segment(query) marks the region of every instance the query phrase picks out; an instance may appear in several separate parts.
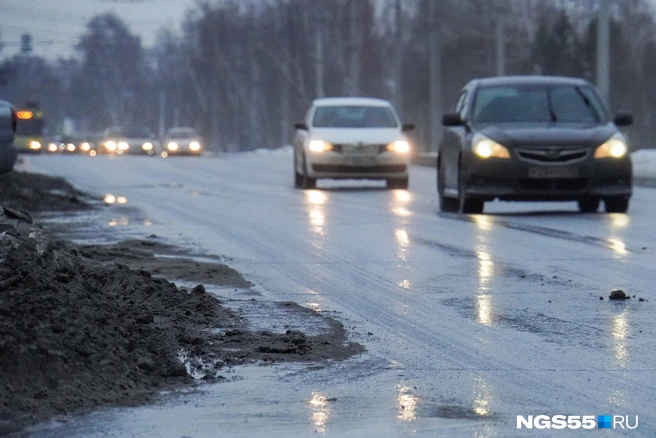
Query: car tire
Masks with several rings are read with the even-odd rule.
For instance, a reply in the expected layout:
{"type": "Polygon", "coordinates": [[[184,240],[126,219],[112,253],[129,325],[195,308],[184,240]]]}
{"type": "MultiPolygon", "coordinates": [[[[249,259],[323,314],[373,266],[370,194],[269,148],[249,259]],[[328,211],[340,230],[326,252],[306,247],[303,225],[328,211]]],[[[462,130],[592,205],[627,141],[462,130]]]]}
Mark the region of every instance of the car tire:
{"type": "Polygon", "coordinates": [[[312,189],[316,188],[316,178],[312,178],[308,176],[307,171],[307,165],[305,155],[303,155],[303,159],[302,163],[303,173],[301,176],[300,184],[300,188],[305,189],[312,189]]]}
{"type": "Polygon", "coordinates": [[[629,206],[629,198],[619,197],[613,197],[604,199],[605,211],[608,213],[627,213],[629,206]]]}
{"type": "Polygon", "coordinates": [[[296,152],[294,152],[293,168],[294,176],[294,187],[298,189],[302,188],[303,181],[303,177],[302,176],[297,170],[297,163],[296,152]]]}
{"type": "Polygon", "coordinates": [[[466,197],[465,183],[462,174],[461,168],[459,165],[458,180],[459,181],[458,188],[458,204],[459,206],[458,211],[463,214],[482,214],[484,209],[484,201],[480,199],[474,199],[466,197]]]}
{"type": "Polygon", "coordinates": [[[579,210],[582,213],[595,213],[598,211],[600,203],[600,199],[594,199],[587,198],[583,199],[580,199],[577,201],[579,210]]]}
{"type": "Polygon", "coordinates": [[[390,178],[392,179],[387,179],[387,188],[390,189],[407,189],[409,184],[409,179],[407,178],[390,178]]]}
{"type": "Polygon", "coordinates": [[[443,179],[444,172],[443,171],[443,166],[441,160],[438,160],[437,173],[437,189],[439,201],[440,211],[445,212],[454,213],[458,211],[459,205],[458,199],[452,198],[445,196],[445,183],[443,179]]]}

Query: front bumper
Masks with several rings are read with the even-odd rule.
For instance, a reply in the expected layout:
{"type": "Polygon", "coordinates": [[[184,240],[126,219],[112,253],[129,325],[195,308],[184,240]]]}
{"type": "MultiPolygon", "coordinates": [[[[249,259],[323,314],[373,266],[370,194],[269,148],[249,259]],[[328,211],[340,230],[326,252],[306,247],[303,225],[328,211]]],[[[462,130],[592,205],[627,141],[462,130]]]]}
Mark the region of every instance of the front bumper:
{"type": "Polygon", "coordinates": [[[467,172],[464,176],[467,197],[488,200],[494,199],[523,201],[576,200],[586,198],[622,197],[629,198],[632,194],[632,165],[628,155],[621,159],[608,158],[600,159],[589,158],[584,161],[569,165],[542,165],[526,162],[512,158],[508,160],[498,159],[480,159],[474,156],[469,157],[467,172]],[[576,169],[575,175],[569,175],[565,177],[536,177],[535,168],[547,169],[547,172],[558,167],[563,168],[576,169]]]}
{"type": "Polygon", "coordinates": [[[374,156],[364,155],[346,155],[336,152],[329,151],[318,154],[306,151],[308,174],[311,178],[350,179],[378,179],[395,178],[400,179],[408,177],[408,155],[392,152],[382,152],[374,156]]]}

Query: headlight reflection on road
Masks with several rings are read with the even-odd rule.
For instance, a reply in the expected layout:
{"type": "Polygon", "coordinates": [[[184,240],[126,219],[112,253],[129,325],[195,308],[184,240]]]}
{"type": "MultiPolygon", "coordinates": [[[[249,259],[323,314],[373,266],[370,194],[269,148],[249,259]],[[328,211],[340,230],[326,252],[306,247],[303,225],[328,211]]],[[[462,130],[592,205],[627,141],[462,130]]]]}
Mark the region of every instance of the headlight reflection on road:
{"type": "Polygon", "coordinates": [[[626,244],[622,241],[618,239],[614,238],[607,239],[610,244],[610,247],[617,255],[624,256],[628,254],[628,252],[626,248],[626,244]]]}
{"type": "Polygon", "coordinates": [[[398,391],[397,401],[399,412],[397,417],[399,421],[404,422],[408,422],[412,421],[416,419],[417,397],[411,393],[411,388],[407,387],[408,386],[397,385],[398,391]]]}
{"type": "Polygon", "coordinates": [[[478,251],[477,254],[479,264],[478,269],[479,287],[479,291],[483,292],[487,292],[489,289],[489,284],[494,274],[494,264],[491,258],[490,254],[486,253],[487,252],[478,251]]]}
{"type": "Polygon", "coordinates": [[[478,295],[476,298],[477,321],[482,324],[488,326],[492,324],[492,295],[478,295]]]}
{"type": "Polygon", "coordinates": [[[494,413],[491,411],[492,393],[490,386],[484,378],[479,376],[475,378],[474,391],[473,411],[479,416],[484,417],[488,417],[494,413]]]}
{"type": "Polygon", "coordinates": [[[398,258],[403,261],[407,261],[408,249],[410,243],[409,236],[406,230],[400,229],[395,229],[395,235],[399,248],[397,254],[398,258]]]}
{"type": "Polygon", "coordinates": [[[630,216],[626,214],[616,213],[612,213],[608,215],[610,217],[613,228],[626,228],[630,223],[630,216]]]}
{"type": "Polygon", "coordinates": [[[311,418],[311,423],[316,433],[326,434],[326,427],[330,414],[329,403],[325,394],[320,392],[313,392],[311,398],[308,403],[312,411],[311,418]]]}
{"type": "Polygon", "coordinates": [[[482,215],[472,215],[473,219],[477,226],[479,230],[485,231],[489,231],[491,230],[493,225],[493,221],[490,217],[482,215]]]}
{"type": "MultiPolygon", "coordinates": [[[[311,230],[314,234],[322,238],[325,236],[324,229],[326,221],[325,212],[325,204],[328,199],[328,195],[319,190],[305,190],[306,201],[308,205],[308,214],[311,230]]],[[[322,247],[323,243],[322,239],[313,241],[313,246],[320,248],[322,247]]]]}
{"type": "Polygon", "coordinates": [[[630,328],[627,311],[629,310],[625,310],[620,314],[612,319],[613,330],[613,344],[615,363],[618,366],[624,368],[628,366],[629,358],[629,353],[627,343],[627,339],[630,335],[630,328]]]}

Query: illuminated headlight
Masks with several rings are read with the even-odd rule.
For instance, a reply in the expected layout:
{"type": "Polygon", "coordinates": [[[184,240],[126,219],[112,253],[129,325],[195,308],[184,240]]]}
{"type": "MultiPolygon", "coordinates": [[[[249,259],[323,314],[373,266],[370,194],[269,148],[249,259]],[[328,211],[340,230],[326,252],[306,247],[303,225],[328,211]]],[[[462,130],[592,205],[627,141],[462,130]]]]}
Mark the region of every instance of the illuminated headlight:
{"type": "Polygon", "coordinates": [[[76,149],[75,145],[71,143],[70,143],[66,145],[66,147],[67,151],[72,152],[74,152],[76,149]]]}
{"type": "Polygon", "coordinates": [[[145,142],[147,143],[143,143],[142,148],[144,150],[148,151],[153,150],[153,144],[150,142],[145,142]]]}
{"type": "Polygon", "coordinates": [[[34,150],[38,150],[41,149],[41,143],[37,141],[34,141],[30,142],[30,148],[34,150]]]}
{"type": "Polygon", "coordinates": [[[129,144],[126,142],[119,142],[117,146],[119,150],[123,150],[122,151],[129,149],[129,144]]]}
{"type": "Polygon", "coordinates": [[[57,152],[58,148],[58,146],[54,143],[49,143],[48,147],[48,151],[51,152],[57,152]]]}
{"type": "Polygon", "coordinates": [[[177,151],[179,147],[177,143],[173,142],[169,142],[167,146],[167,148],[171,151],[177,151]]]}
{"type": "Polygon", "coordinates": [[[473,151],[478,157],[484,159],[491,158],[510,159],[510,154],[507,148],[485,136],[481,134],[475,134],[472,141],[472,147],[473,151]]]}
{"type": "Polygon", "coordinates": [[[594,158],[622,158],[627,154],[628,148],[625,137],[619,132],[615,134],[608,140],[596,149],[594,156],[594,158]]]}
{"type": "Polygon", "coordinates": [[[116,143],[112,141],[109,141],[104,144],[107,150],[108,149],[110,151],[114,151],[118,148],[117,147],[116,143]]]}
{"type": "Polygon", "coordinates": [[[191,142],[189,146],[190,150],[195,151],[201,150],[200,149],[200,145],[199,143],[194,141],[195,142],[191,142]]]}
{"type": "Polygon", "coordinates": [[[86,152],[90,150],[91,149],[91,145],[89,143],[85,142],[80,145],[80,148],[81,150],[86,152]]]}
{"type": "Polygon", "coordinates": [[[400,153],[408,153],[410,150],[410,146],[408,142],[403,140],[399,140],[401,141],[396,141],[392,143],[388,144],[386,149],[389,151],[400,153]]]}
{"type": "Polygon", "coordinates": [[[309,142],[308,147],[311,152],[319,153],[327,151],[331,151],[333,148],[332,144],[325,142],[321,140],[313,140],[309,142]]]}

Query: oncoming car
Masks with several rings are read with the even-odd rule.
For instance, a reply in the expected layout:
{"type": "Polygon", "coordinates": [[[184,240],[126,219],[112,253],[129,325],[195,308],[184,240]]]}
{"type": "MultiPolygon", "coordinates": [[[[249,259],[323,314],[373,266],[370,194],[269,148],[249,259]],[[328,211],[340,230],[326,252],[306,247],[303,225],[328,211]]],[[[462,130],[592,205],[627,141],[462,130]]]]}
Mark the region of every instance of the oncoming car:
{"type": "Polygon", "coordinates": [[[385,179],[389,188],[404,189],[408,187],[408,169],[410,146],[404,132],[413,129],[413,125],[401,125],[394,109],[388,101],[368,98],[326,98],[315,100],[307,113],[305,122],[296,124],[297,130],[294,141],[294,165],[295,187],[300,188],[315,188],[317,179],[321,178],[338,179],[385,179]]]}
{"type": "Polygon", "coordinates": [[[99,153],[110,154],[142,154],[153,155],[158,153],[159,145],[151,131],[146,128],[133,128],[113,127],[105,130],[99,153]]]}
{"type": "Polygon", "coordinates": [[[197,133],[194,128],[186,127],[178,127],[169,129],[164,140],[164,150],[169,155],[178,154],[199,155],[202,149],[202,141],[200,137],[197,133]]]}
{"type": "Polygon", "coordinates": [[[460,93],[454,113],[444,114],[443,123],[446,127],[439,147],[437,177],[438,193],[442,212],[482,213],[485,201],[497,199],[512,201],[577,201],[581,212],[596,212],[602,199],[607,212],[627,212],[632,191],[632,167],[626,139],[617,127],[632,124],[632,115],[621,111],[612,120],[596,88],[585,79],[539,76],[516,76],[480,79],[469,82],[460,93]]]}

